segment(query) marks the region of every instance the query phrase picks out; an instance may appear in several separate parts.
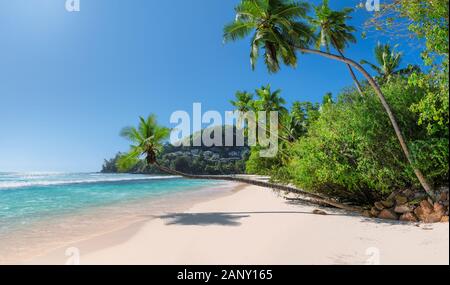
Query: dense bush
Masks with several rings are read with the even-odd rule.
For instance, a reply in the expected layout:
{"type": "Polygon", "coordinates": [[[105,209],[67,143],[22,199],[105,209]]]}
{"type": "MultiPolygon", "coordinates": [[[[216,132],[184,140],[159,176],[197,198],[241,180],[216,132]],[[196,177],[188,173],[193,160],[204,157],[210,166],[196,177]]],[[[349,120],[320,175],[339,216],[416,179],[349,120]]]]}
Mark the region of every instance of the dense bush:
{"type": "MultiPolygon", "coordinates": [[[[290,174],[289,179],[298,186],[307,190],[325,193],[346,200],[363,203],[372,201],[385,196],[395,189],[420,186],[404,156],[388,118],[377,97],[369,89],[365,91],[366,97],[362,98],[355,92],[348,92],[341,94],[337,103],[323,105],[318,119],[312,123],[306,136],[294,143],[290,161],[285,167],[290,174]]],[[[415,164],[418,165],[432,183],[439,184],[448,177],[448,138],[430,138],[426,126],[417,124],[419,115],[411,111],[410,106],[419,102],[426,96],[427,90],[408,84],[407,79],[398,78],[381,87],[395,114],[407,140],[412,147],[415,164]]]]}

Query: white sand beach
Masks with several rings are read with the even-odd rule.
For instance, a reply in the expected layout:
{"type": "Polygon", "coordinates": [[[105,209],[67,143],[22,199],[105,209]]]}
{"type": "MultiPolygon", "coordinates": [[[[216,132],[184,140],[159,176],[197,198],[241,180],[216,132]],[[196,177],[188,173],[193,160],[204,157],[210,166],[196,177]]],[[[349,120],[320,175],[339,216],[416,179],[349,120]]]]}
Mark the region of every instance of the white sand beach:
{"type": "Polygon", "coordinates": [[[64,264],[73,262],[83,264],[449,264],[449,224],[407,224],[369,219],[335,210],[324,209],[329,215],[317,215],[311,213],[316,207],[286,200],[277,193],[260,187],[239,185],[233,194],[197,204],[186,211],[177,213],[169,213],[130,225],[121,230],[73,244],[32,260],[30,264],[64,264]],[[74,251],[76,254],[75,259],[69,257],[74,251]]]}

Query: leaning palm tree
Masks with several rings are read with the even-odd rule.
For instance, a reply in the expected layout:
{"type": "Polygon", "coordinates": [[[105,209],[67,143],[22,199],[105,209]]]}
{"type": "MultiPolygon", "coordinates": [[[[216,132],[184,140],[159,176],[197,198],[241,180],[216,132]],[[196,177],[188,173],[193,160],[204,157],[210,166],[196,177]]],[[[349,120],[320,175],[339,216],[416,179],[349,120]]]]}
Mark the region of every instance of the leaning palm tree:
{"type": "Polygon", "coordinates": [[[411,73],[415,71],[419,71],[420,69],[418,66],[408,65],[406,68],[400,69],[399,68],[403,55],[401,52],[395,52],[395,45],[393,49],[389,44],[381,44],[380,41],[374,49],[375,60],[378,65],[369,62],[365,60],[361,60],[360,63],[369,65],[372,69],[378,73],[378,77],[383,81],[388,81],[395,75],[406,75],[411,73]]]}
{"type": "Polygon", "coordinates": [[[254,69],[260,48],[265,49],[264,57],[269,72],[277,72],[280,68],[280,60],[289,66],[295,66],[297,62],[297,56],[296,51],[303,53],[318,55],[350,65],[362,74],[374,90],[389,118],[404,154],[425,191],[430,197],[434,198],[433,190],[422,173],[413,163],[411,154],[395,117],[378,84],[362,65],[351,59],[338,55],[310,48],[311,44],[315,41],[313,30],[306,22],[308,7],[306,3],[293,0],[242,0],[235,8],[236,16],[234,21],[224,26],[224,42],[233,41],[246,38],[251,35],[251,49],[250,56],[252,67],[254,69]]]}
{"type": "Polygon", "coordinates": [[[138,127],[126,127],[122,129],[121,136],[132,142],[129,152],[121,155],[117,162],[117,168],[122,172],[128,171],[134,167],[143,158],[147,165],[153,165],[161,172],[193,179],[225,180],[238,182],[295,193],[311,198],[311,202],[316,202],[320,204],[324,204],[351,211],[356,211],[361,212],[360,208],[340,203],[332,199],[326,198],[319,195],[307,192],[293,187],[281,185],[234,176],[222,175],[196,175],[184,173],[164,166],[159,163],[157,158],[164,146],[164,142],[168,137],[170,133],[169,129],[158,125],[155,115],[151,114],[146,119],[140,116],[138,127]]]}
{"type": "Polygon", "coordinates": [[[140,122],[137,128],[133,127],[126,127],[122,129],[120,135],[133,143],[130,147],[129,152],[121,155],[117,162],[118,171],[126,171],[130,169],[140,161],[140,157],[143,156],[148,165],[154,165],[161,171],[165,172],[165,170],[160,168],[160,166],[157,162],[156,158],[163,148],[163,141],[170,135],[170,129],[162,127],[157,124],[156,116],[152,114],[147,117],[148,118],[139,117],[140,122]]]}
{"type": "MultiPolygon", "coordinates": [[[[351,43],[356,43],[356,39],[353,33],[355,32],[355,28],[346,24],[346,21],[351,18],[350,14],[354,11],[350,8],[346,8],[340,11],[335,11],[330,8],[328,0],[324,0],[319,6],[315,7],[315,17],[310,19],[311,24],[317,29],[316,44],[316,48],[325,47],[326,51],[330,53],[330,47],[332,47],[344,58],[344,49],[351,43]]],[[[362,88],[352,68],[349,64],[346,64],[357,89],[361,96],[363,96],[362,88]]]]}

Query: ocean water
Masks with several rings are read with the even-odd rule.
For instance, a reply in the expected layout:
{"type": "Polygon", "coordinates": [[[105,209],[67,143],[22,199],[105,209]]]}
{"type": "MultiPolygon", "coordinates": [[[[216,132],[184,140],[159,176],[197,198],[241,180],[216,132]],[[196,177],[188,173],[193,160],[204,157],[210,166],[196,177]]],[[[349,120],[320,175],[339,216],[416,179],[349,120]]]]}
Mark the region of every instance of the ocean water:
{"type": "Polygon", "coordinates": [[[7,249],[15,249],[16,253],[25,254],[26,250],[35,247],[51,247],[50,242],[54,242],[56,236],[60,242],[83,237],[94,232],[110,230],[120,222],[129,219],[136,219],[174,209],[175,205],[180,205],[184,201],[213,192],[223,187],[228,187],[227,182],[204,180],[191,180],[170,176],[155,176],[123,174],[75,173],[0,173],[0,254],[7,249]]]}

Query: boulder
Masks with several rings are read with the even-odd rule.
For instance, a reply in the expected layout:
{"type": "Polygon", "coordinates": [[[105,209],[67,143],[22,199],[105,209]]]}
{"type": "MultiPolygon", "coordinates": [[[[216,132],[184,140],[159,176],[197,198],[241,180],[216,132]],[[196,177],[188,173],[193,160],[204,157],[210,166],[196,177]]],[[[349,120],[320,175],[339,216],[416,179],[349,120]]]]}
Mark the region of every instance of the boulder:
{"type": "Polygon", "coordinates": [[[420,207],[424,213],[429,214],[433,211],[433,204],[426,200],[424,200],[420,202],[420,207]]]}
{"type": "Polygon", "coordinates": [[[385,208],[383,204],[380,202],[375,202],[374,206],[376,206],[374,207],[380,211],[384,209],[385,208]]]}
{"type": "Polygon", "coordinates": [[[398,220],[398,216],[393,210],[389,209],[383,209],[378,216],[378,218],[383,219],[394,220],[398,220]]]}
{"type": "Polygon", "coordinates": [[[412,207],[409,206],[405,204],[403,205],[398,205],[394,208],[394,212],[395,212],[399,214],[403,214],[408,213],[413,211],[412,207]]]}
{"type": "Polygon", "coordinates": [[[327,215],[327,213],[326,212],[321,210],[316,209],[311,213],[318,215],[327,215]]]}
{"type": "Polygon", "coordinates": [[[444,207],[436,202],[436,207],[432,207],[429,203],[429,202],[425,200],[421,202],[421,206],[417,207],[414,211],[414,212],[418,218],[422,221],[426,223],[435,223],[440,222],[442,218],[445,214],[444,207]],[[429,207],[431,207],[431,211],[430,209],[429,207]]]}
{"type": "Polygon", "coordinates": [[[372,207],[370,211],[371,216],[374,217],[378,217],[378,216],[380,212],[379,210],[374,207],[372,207]]]}
{"type": "Polygon", "coordinates": [[[371,212],[370,210],[365,210],[362,212],[362,216],[363,216],[367,218],[371,218],[372,217],[371,212]]]}
{"type": "Polygon", "coordinates": [[[416,192],[414,195],[414,199],[422,199],[426,197],[428,195],[422,192],[416,192]]]}
{"type": "Polygon", "coordinates": [[[416,216],[415,217],[414,213],[408,212],[410,213],[405,213],[401,215],[399,219],[402,221],[407,222],[418,222],[418,220],[416,216]]]}
{"type": "Polygon", "coordinates": [[[402,194],[403,196],[408,197],[408,198],[413,197],[414,193],[411,189],[407,189],[403,191],[402,194]]]}
{"type": "Polygon", "coordinates": [[[381,203],[384,207],[385,208],[390,208],[394,206],[394,201],[392,200],[384,200],[386,201],[381,201],[381,203]]]}
{"type": "Polygon", "coordinates": [[[396,205],[402,205],[407,203],[408,202],[408,198],[404,196],[400,195],[399,195],[395,197],[396,205]]]}
{"type": "Polygon", "coordinates": [[[448,194],[445,192],[441,192],[439,196],[439,201],[447,201],[448,199],[448,194]]]}
{"type": "Polygon", "coordinates": [[[437,202],[435,203],[434,203],[433,207],[433,211],[436,212],[438,212],[444,214],[445,212],[445,207],[441,204],[437,202]]]}
{"type": "Polygon", "coordinates": [[[396,192],[392,192],[387,198],[386,200],[394,200],[396,195],[398,194],[396,192]]]}

